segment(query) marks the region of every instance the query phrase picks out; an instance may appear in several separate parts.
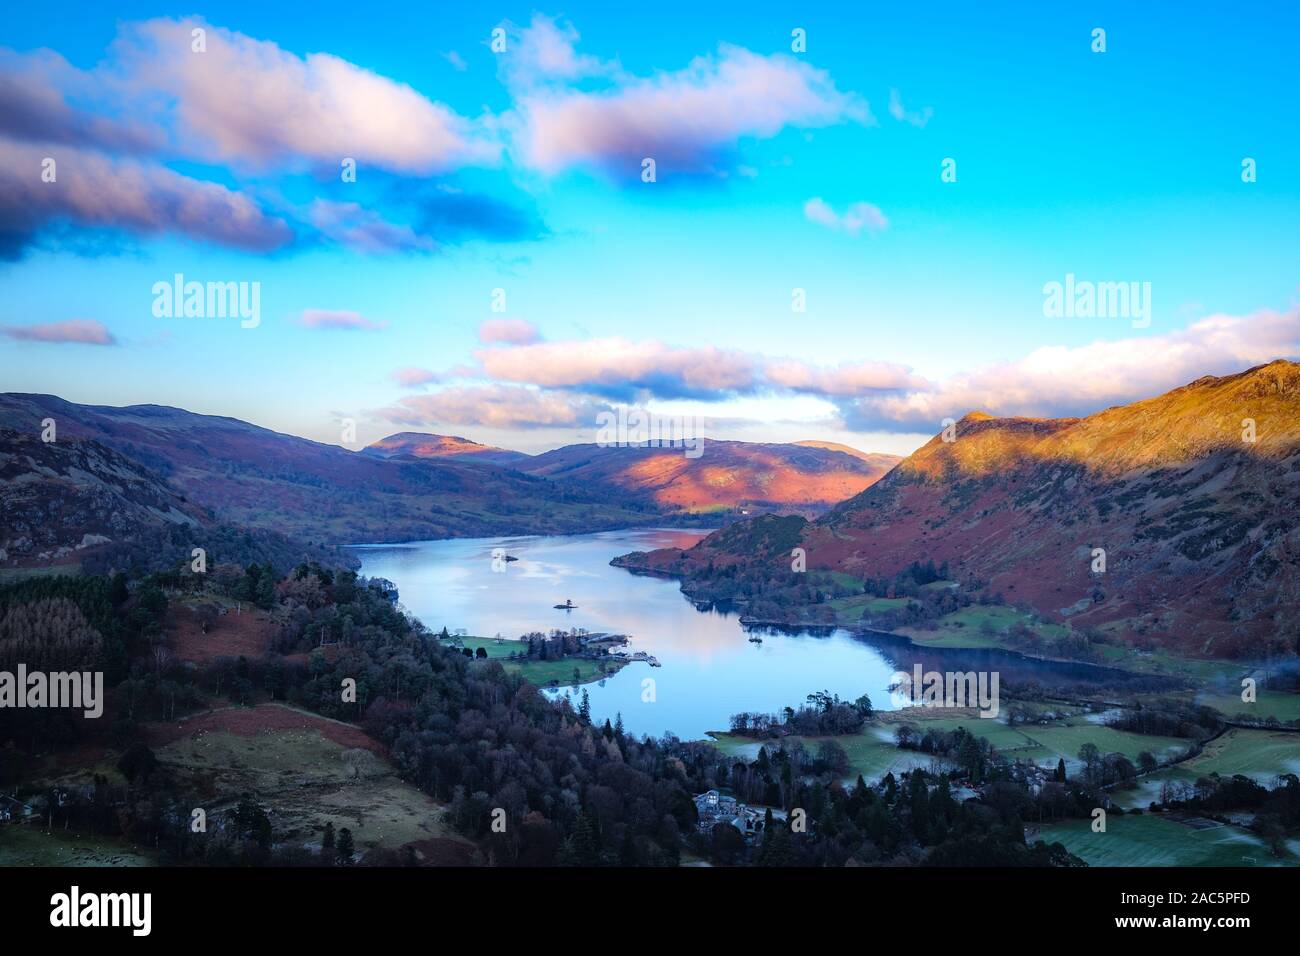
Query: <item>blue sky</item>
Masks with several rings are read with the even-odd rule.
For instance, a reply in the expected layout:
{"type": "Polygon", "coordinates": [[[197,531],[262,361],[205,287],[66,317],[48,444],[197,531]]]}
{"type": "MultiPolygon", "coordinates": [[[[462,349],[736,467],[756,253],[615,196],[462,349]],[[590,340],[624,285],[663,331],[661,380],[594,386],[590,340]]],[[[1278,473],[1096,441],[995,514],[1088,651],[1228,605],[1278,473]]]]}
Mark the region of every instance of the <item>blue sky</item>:
{"type": "Polygon", "coordinates": [[[17,8],[0,28],[0,70],[13,98],[0,119],[0,387],[104,404],[151,402],[234,416],[322,441],[341,442],[340,419],[355,419],[359,444],[402,429],[450,433],[533,451],[594,436],[598,411],[619,403],[702,416],[709,434],[753,440],[838,439],[868,450],[904,452],[973,407],[1001,414],[1078,414],[1300,351],[1300,110],[1292,67],[1300,12],[1219,4],[946,5],[857,11],[775,4],[657,4],[653,7],[387,4],[373,16],[351,4],[315,4],[309,16],[274,4],[205,4],[201,10],[131,3],[76,6],[66,17],[17,8]],[[260,283],[260,322],[153,315],[153,285],[178,273],[191,280],[260,283]],[[1045,316],[1044,285],[1070,275],[1089,281],[1150,283],[1150,319],[1045,316]],[[642,182],[640,159],[657,154],[657,181],[642,182]],[[340,181],[340,161],[357,158],[357,182],[340,181]],[[57,159],[58,181],[40,181],[43,158],[57,159]],[[194,27],[208,31],[202,54],[188,48],[194,27]],[[944,159],[956,160],[957,182],[941,181],[944,159]],[[792,289],[805,290],[807,311],[792,312],[792,289]],[[1256,182],[1242,182],[1242,159],[1255,160],[1256,182]],[[793,29],[806,30],[806,51],[791,50],[793,29]],[[504,52],[489,48],[496,27],[507,31],[504,52]],[[1105,29],[1105,53],[1092,52],[1094,28],[1105,29]],[[492,312],[493,289],[505,290],[505,312],[492,312]]]}

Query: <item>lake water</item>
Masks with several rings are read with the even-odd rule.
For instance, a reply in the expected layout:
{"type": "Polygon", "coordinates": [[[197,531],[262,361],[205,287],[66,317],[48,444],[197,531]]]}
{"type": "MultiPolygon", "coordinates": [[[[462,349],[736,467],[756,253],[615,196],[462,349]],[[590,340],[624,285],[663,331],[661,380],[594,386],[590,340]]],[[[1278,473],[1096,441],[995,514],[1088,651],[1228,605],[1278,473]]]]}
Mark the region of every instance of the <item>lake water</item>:
{"type": "Polygon", "coordinates": [[[629,649],[655,655],[662,667],[635,661],[604,681],[585,685],[595,720],[622,716],[625,728],[636,735],[673,733],[684,739],[698,739],[711,730],[726,730],[731,713],[752,711],[772,713],[802,703],[809,693],[824,690],[851,701],[866,692],[879,710],[893,708],[888,690],[892,675],[919,662],[928,670],[999,669],[1005,686],[1009,679],[1074,680],[1092,670],[1083,665],[1051,665],[1004,652],[919,649],[881,635],[866,639],[838,628],[827,633],[760,631],[762,644],[751,643],[736,614],[698,609],[682,595],[675,581],[633,574],[608,564],[615,555],[664,547],[687,548],[703,536],[701,531],[637,529],[572,536],[465,539],[357,547],[362,574],[386,578],[397,584],[402,605],[434,631],[464,629],[469,635],[515,638],[526,632],[575,627],[630,635],[629,649]],[[492,554],[497,548],[519,559],[494,572],[492,554]],[[653,701],[645,701],[645,679],[653,679],[653,701]],[[569,611],[552,608],[568,599],[578,607],[569,611]]]}

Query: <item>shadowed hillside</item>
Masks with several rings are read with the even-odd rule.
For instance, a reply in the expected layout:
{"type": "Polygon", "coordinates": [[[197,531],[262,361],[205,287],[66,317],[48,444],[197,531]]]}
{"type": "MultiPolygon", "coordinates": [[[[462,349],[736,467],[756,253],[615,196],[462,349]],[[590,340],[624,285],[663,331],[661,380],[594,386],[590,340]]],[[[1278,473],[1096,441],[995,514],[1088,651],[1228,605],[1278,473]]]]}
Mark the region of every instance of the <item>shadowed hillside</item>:
{"type": "Polygon", "coordinates": [[[341,543],[505,534],[566,533],[627,526],[654,520],[656,509],[625,500],[627,496],[535,477],[497,467],[454,460],[387,460],[279,433],[232,418],[202,415],[171,407],[149,405],[118,407],[78,405],[50,395],[0,394],[0,412],[14,430],[39,437],[42,419],[55,419],[59,439],[93,439],[158,475],[171,491],[211,510],[220,521],[248,527],[272,529],[308,540],[341,543]]]}

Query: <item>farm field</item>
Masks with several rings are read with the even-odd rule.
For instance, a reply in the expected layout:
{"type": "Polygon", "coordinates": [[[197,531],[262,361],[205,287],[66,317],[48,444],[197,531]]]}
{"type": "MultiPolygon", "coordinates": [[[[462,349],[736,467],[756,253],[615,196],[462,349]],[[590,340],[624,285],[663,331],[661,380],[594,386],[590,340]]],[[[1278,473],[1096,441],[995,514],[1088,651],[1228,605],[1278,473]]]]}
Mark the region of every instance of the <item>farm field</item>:
{"type": "MultiPolygon", "coordinates": [[[[964,647],[1004,647],[1003,634],[1016,624],[1022,624],[1034,631],[1045,645],[1069,634],[1070,628],[1065,625],[1035,621],[1031,617],[1005,605],[971,605],[938,618],[931,626],[899,628],[899,633],[905,634],[918,643],[933,646],[964,647]]],[[[1042,648],[1045,653],[1050,652],[1050,645],[1042,648]]]]}
{"type": "Polygon", "coordinates": [[[1268,787],[1279,773],[1300,773],[1300,734],[1235,728],[1207,744],[1203,753],[1187,761],[1139,778],[1136,789],[1115,792],[1114,796],[1122,805],[1146,807],[1150,802],[1159,800],[1162,787],[1167,783],[1194,784],[1197,779],[1215,773],[1221,776],[1245,775],[1268,787]]]}
{"type": "Polygon", "coordinates": [[[1276,775],[1283,773],[1300,773],[1300,734],[1263,730],[1233,728],[1207,745],[1202,753],[1168,771],[1162,771],[1151,776],[1158,777],[1176,770],[1180,776],[1193,779],[1216,773],[1223,777],[1241,773],[1267,786],[1276,775]]]}
{"type": "Polygon", "coordinates": [[[1002,718],[984,719],[974,715],[958,717],[948,715],[933,717],[923,710],[890,713],[879,720],[884,726],[911,723],[923,731],[928,728],[951,731],[960,726],[977,735],[983,737],[1008,756],[1033,760],[1038,763],[1054,765],[1062,757],[1070,769],[1079,767],[1078,752],[1085,743],[1093,743],[1104,753],[1119,752],[1134,760],[1144,749],[1159,757],[1174,756],[1187,748],[1189,742],[1178,738],[1142,735],[1114,729],[1092,721],[1082,714],[1044,725],[1010,725],[1002,718]]]}
{"type": "Polygon", "coordinates": [[[1030,829],[1027,838],[1061,843],[1072,853],[1085,860],[1090,866],[1111,867],[1142,866],[1221,866],[1225,867],[1299,865],[1294,855],[1282,861],[1270,855],[1263,840],[1243,828],[1227,825],[1202,829],[1179,822],[1172,815],[1145,813],[1141,815],[1109,816],[1105,833],[1092,833],[1091,820],[1081,819],[1030,829]]]}
{"type": "Polygon", "coordinates": [[[1182,769],[1199,776],[1217,773],[1224,777],[1242,773],[1266,784],[1279,773],[1300,773],[1300,734],[1262,730],[1233,728],[1207,745],[1203,753],[1181,765],[1182,769]]]}
{"type": "Polygon", "coordinates": [[[1065,759],[1067,768],[1072,771],[1079,767],[1078,752],[1085,743],[1093,743],[1104,754],[1119,752],[1135,762],[1140,753],[1148,751],[1160,760],[1172,759],[1186,752],[1191,742],[1185,739],[1170,737],[1143,735],[1075,719],[1064,725],[1026,726],[1020,732],[1030,741],[1065,759]]]}
{"type": "Polygon", "coordinates": [[[153,867],[156,863],[147,851],[112,838],[94,835],[81,836],[57,829],[48,835],[39,824],[30,824],[0,826],[0,867],[14,866],[19,867],[46,866],[75,867],[153,867]]]}
{"type": "Polygon", "coordinates": [[[914,751],[900,749],[893,742],[892,731],[872,733],[871,729],[859,735],[836,737],[816,737],[788,736],[780,740],[758,741],[745,737],[721,733],[713,735],[712,742],[726,754],[741,759],[756,760],[760,747],[767,746],[770,753],[782,745],[789,747],[798,741],[807,750],[814,752],[823,740],[833,740],[845,750],[851,769],[845,780],[854,781],[859,774],[868,782],[875,783],[892,771],[895,775],[919,767],[928,767],[936,761],[932,756],[914,751]]]}
{"type": "Polygon", "coordinates": [[[835,610],[837,623],[858,623],[865,616],[870,616],[901,608],[907,604],[907,599],[874,597],[865,593],[831,600],[827,603],[835,610]]]}
{"type": "Polygon", "coordinates": [[[1241,717],[1253,721],[1265,720],[1271,716],[1282,722],[1300,720],[1300,694],[1264,690],[1258,692],[1256,701],[1252,703],[1243,702],[1239,693],[1226,693],[1204,692],[1196,696],[1196,704],[1213,707],[1229,718],[1241,717]]]}
{"type": "Polygon", "coordinates": [[[916,766],[928,767],[935,759],[928,754],[897,748],[895,733],[901,724],[910,724],[923,733],[928,729],[950,732],[960,727],[986,739],[1007,757],[1031,760],[1041,765],[1053,766],[1064,757],[1068,768],[1078,769],[1077,751],[1086,743],[1093,743],[1104,753],[1121,752],[1133,760],[1145,749],[1162,758],[1175,755],[1187,747],[1188,741],[1167,737],[1148,736],[1116,730],[1087,720],[1085,716],[1074,716],[1052,724],[1010,726],[1002,718],[982,719],[973,711],[958,716],[919,709],[879,714],[860,734],[830,738],[790,736],[767,742],[720,732],[711,735],[714,743],[727,754],[752,761],[762,745],[773,747],[798,741],[811,751],[824,739],[832,739],[844,749],[851,764],[850,780],[859,774],[872,783],[891,770],[896,774],[916,766]]]}

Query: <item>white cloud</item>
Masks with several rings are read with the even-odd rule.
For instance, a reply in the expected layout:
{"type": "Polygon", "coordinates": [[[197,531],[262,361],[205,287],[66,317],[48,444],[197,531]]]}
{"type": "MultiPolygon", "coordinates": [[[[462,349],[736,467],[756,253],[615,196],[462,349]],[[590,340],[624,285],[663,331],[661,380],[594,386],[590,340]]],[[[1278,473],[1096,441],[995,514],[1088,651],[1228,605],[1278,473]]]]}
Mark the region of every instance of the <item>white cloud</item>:
{"type": "Polygon", "coordinates": [[[819,197],[814,197],[804,204],[804,216],[810,221],[834,230],[842,231],[855,236],[865,229],[872,233],[884,230],[888,225],[888,220],[878,206],[865,202],[855,202],[849,205],[843,214],[839,214],[827,203],[819,197]]]}
{"type": "Polygon", "coordinates": [[[584,397],[514,385],[449,387],[432,394],[406,397],[376,413],[379,417],[398,424],[410,426],[470,425],[498,428],[577,427],[595,424],[598,413],[608,407],[584,397]]]}
{"type": "Polygon", "coordinates": [[[828,74],[788,55],[761,56],[736,46],[723,45],[716,56],[695,58],[685,69],[644,79],[628,79],[609,91],[591,92],[568,89],[539,89],[523,94],[518,107],[516,147],[522,162],[546,173],[555,173],[579,164],[639,177],[641,159],[653,157],[660,171],[710,172],[745,138],[771,138],[787,127],[820,127],[845,121],[870,122],[867,104],[854,95],[839,91],[828,74]]]}
{"type": "Polygon", "coordinates": [[[907,122],[919,128],[924,128],[933,116],[933,109],[928,106],[918,113],[907,111],[902,102],[898,89],[891,89],[888,108],[891,115],[895,120],[907,122]]]}
{"type": "Polygon", "coordinates": [[[864,396],[841,405],[847,421],[855,427],[905,427],[935,431],[944,417],[958,418],[970,411],[979,410],[1000,416],[1065,417],[1087,415],[1111,405],[1122,404],[1163,393],[1208,374],[1230,374],[1280,358],[1300,358],[1300,308],[1283,313],[1264,310],[1245,316],[1213,315],[1168,334],[1094,342],[1080,347],[1044,346],[1018,360],[979,369],[926,387],[889,395],[864,396]]]}
{"type": "Polygon", "coordinates": [[[479,325],[478,336],[480,341],[489,344],[530,344],[540,340],[540,332],[533,323],[520,319],[489,319],[479,325]]]}
{"type": "Polygon", "coordinates": [[[493,162],[499,151],[484,127],[409,87],[327,53],[294,54],[273,43],[194,20],[157,19],[126,26],[114,47],[115,64],[127,87],[156,104],[158,93],[174,99],[173,107],[180,126],[175,143],[186,152],[264,168],[304,159],[336,167],[345,156],[403,173],[428,173],[493,162]],[[191,29],[206,29],[206,52],[191,51],[191,29]]]}

